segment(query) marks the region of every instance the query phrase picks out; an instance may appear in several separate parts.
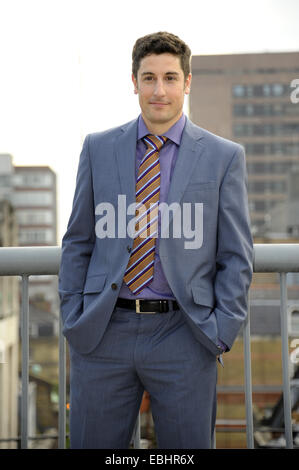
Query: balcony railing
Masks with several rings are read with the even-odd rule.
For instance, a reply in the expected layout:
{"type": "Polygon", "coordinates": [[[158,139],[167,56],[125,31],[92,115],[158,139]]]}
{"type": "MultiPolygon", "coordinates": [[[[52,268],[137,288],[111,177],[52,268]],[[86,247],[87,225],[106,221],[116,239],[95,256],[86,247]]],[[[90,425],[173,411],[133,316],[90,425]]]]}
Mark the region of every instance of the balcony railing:
{"type": "MultiPolygon", "coordinates": [[[[28,434],[29,376],[29,277],[33,275],[57,275],[59,270],[61,251],[60,247],[14,247],[0,248],[0,276],[21,276],[22,282],[21,323],[22,359],[21,436],[21,448],[27,448],[29,438],[28,434]]],[[[293,448],[289,362],[288,324],[287,309],[287,289],[286,276],[288,272],[299,272],[299,244],[254,244],[254,272],[275,272],[280,274],[280,310],[282,357],[282,373],[284,418],[284,431],[286,443],[286,448],[293,448]]],[[[248,316],[243,329],[244,365],[244,381],[246,420],[246,436],[247,448],[254,449],[254,438],[252,392],[251,356],[250,339],[250,314],[248,316]]],[[[62,325],[60,320],[59,339],[59,407],[58,430],[58,448],[65,449],[66,437],[66,344],[62,332],[62,325]]],[[[133,438],[134,448],[140,448],[140,421],[138,417],[133,438]]]]}

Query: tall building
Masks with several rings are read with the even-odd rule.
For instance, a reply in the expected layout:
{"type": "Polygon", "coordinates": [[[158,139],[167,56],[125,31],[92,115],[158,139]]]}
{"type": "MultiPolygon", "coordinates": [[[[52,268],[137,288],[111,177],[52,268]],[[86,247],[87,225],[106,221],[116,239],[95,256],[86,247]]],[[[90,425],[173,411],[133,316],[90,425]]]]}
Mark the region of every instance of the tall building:
{"type": "MultiPolygon", "coordinates": [[[[9,201],[14,209],[15,214],[18,225],[17,240],[16,244],[20,246],[50,246],[57,245],[57,206],[56,183],[56,174],[49,166],[15,166],[13,163],[13,157],[9,154],[0,154],[0,199],[9,201]]],[[[43,301],[47,310],[58,312],[57,280],[56,276],[30,276],[30,299],[38,300],[39,306],[43,301]]],[[[31,323],[31,334],[38,335],[40,328],[38,325],[43,323],[40,321],[31,323]]],[[[49,331],[57,331],[57,316],[52,320],[53,326],[49,331]]]]}
{"type": "MultiPolygon", "coordinates": [[[[18,225],[17,245],[22,246],[50,246],[57,245],[57,206],[56,183],[56,174],[49,166],[13,166],[13,157],[9,154],[0,154],[0,198],[11,202],[15,212],[18,225]]],[[[57,293],[57,279],[53,276],[44,276],[40,277],[30,276],[30,298],[38,297],[49,302],[56,311],[58,306],[57,293]]]]}
{"type": "Polygon", "coordinates": [[[23,246],[49,246],[57,244],[57,207],[56,184],[56,175],[50,167],[46,166],[13,166],[13,157],[9,154],[0,154],[0,200],[4,199],[10,201],[15,210],[19,228],[18,237],[18,245],[23,246]]]}
{"type": "MultiPolygon", "coordinates": [[[[12,448],[16,447],[16,442],[12,440],[3,443],[2,439],[14,439],[18,434],[18,418],[17,414],[18,392],[18,351],[19,337],[18,333],[19,329],[19,281],[17,277],[11,276],[1,276],[0,279],[0,448],[12,448]]],[[[17,245],[17,226],[15,214],[12,206],[8,200],[0,200],[0,246],[4,247],[17,245]]]]}
{"type": "Polygon", "coordinates": [[[13,189],[13,176],[14,172],[13,161],[13,157],[9,154],[0,154],[0,200],[6,200],[11,201],[11,197],[13,189]]]}
{"type": "MultiPolygon", "coordinates": [[[[19,229],[18,236],[19,246],[50,246],[57,245],[57,206],[56,183],[56,174],[49,166],[15,166],[14,169],[12,202],[15,209],[19,229]]],[[[39,302],[41,301],[47,304],[46,309],[53,312],[58,310],[57,284],[57,280],[56,276],[30,276],[30,298],[39,302]]],[[[50,325],[49,332],[57,332],[58,324],[58,320],[52,316],[52,320],[47,319],[48,313],[44,311],[40,320],[32,321],[30,325],[30,331],[31,335],[38,336],[43,328],[43,323],[50,325]]]]}
{"type": "Polygon", "coordinates": [[[221,136],[238,142],[245,147],[248,173],[248,191],[253,235],[274,238],[289,238],[298,236],[299,228],[299,185],[299,102],[297,103],[299,95],[296,91],[294,80],[299,78],[299,52],[287,52],[283,53],[257,53],[226,55],[212,55],[192,56],[192,71],[193,77],[190,98],[190,118],[198,125],[221,136]]]}
{"type": "Polygon", "coordinates": [[[56,176],[52,169],[47,166],[15,166],[13,204],[15,208],[19,227],[19,246],[53,245],[57,244],[56,184],[56,176]]]}

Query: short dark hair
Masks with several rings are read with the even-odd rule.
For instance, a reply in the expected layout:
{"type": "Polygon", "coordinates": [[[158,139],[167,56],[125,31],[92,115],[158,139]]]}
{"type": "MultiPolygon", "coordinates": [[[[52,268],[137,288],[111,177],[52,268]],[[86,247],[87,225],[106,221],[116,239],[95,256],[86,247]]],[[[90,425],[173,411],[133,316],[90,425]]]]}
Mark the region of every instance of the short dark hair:
{"type": "Polygon", "coordinates": [[[152,54],[156,54],[169,53],[178,56],[180,59],[181,66],[186,80],[190,72],[190,68],[191,51],[187,44],[174,34],[166,32],[156,32],[137,39],[133,48],[132,57],[132,71],[135,78],[137,79],[137,73],[139,69],[141,60],[146,56],[152,54]]]}

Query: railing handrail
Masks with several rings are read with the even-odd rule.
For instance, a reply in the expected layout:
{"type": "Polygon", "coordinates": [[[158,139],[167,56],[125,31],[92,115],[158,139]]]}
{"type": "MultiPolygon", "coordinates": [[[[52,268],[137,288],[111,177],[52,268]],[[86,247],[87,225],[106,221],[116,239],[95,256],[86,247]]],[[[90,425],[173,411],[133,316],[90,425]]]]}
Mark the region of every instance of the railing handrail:
{"type": "Polygon", "coordinates": [[[61,247],[57,246],[34,246],[32,247],[0,247],[0,276],[44,275],[54,275],[58,274],[61,255],[61,247]]]}
{"type": "MultiPolygon", "coordinates": [[[[61,255],[61,246],[34,246],[32,247],[0,247],[0,276],[37,275],[53,275],[58,274],[59,270],[61,255]]],[[[276,243],[262,244],[254,244],[254,251],[253,268],[254,272],[299,272],[299,243],[276,243]]]]}
{"type": "Polygon", "coordinates": [[[254,244],[254,251],[253,272],[299,272],[299,243],[273,243],[265,244],[259,243],[261,244],[254,244]]]}

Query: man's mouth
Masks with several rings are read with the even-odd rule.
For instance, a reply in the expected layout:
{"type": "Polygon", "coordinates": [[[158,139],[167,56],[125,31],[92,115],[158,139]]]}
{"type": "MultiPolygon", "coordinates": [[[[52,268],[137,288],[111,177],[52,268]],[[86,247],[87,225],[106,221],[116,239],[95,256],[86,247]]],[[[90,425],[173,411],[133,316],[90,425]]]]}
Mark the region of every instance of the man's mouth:
{"type": "Polygon", "coordinates": [[[155,102],[150,102],[151,105],[158,107],[163,107],[169,104],[170,103],[161,102],[157,102],[153,101],[155,102]]]}

